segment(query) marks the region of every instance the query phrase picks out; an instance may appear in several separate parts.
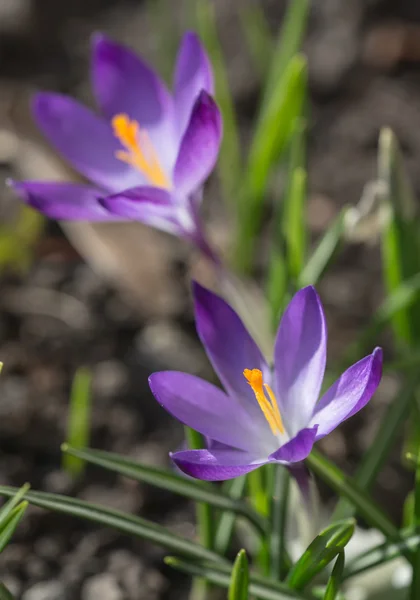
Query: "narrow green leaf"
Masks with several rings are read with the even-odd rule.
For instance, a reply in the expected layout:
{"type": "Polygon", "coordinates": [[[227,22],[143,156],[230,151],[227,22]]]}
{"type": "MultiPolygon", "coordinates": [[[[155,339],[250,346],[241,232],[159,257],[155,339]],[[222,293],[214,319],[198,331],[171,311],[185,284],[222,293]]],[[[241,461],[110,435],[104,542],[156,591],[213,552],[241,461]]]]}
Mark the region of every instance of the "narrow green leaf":
{"type": "Polygon", "coordinates": [[[271,310],[271,325],[273,331],[278,325],[280,316],[287,302],[288,296],[289,279],[288,266],[286,260],[286,249],[284,243],[281,250],[278,242],[271,252],[267,288],[267,296],[271,310]]]}
{"type": "Polygon", "coordinates": [[[344,550],[339,553],[335,564],[332,572],[329,578],[327,586],[325,592],[323,600],[336,600],[339,593],[339,588],[342,580],[345,561],[345,554],[344,550]]]}
{"type": "Polygon", "coordinates": [[[386,542],[378,545],[358,555],[349,561],[344,571],[343,579],[347,579],[354,576],[383,564],[391,561],[401,556],[409,556],[420,547],[420,533],[414,533],[410,530],[403,530],[400,532],[401,540],[396,542],[386,542]]]}
{"type": "Polygon", "coordinates": [[[285,71],[293,58],[300,50],[306,27],[310,4],[309,0],[289,0],[289,4],[288,9],[279,32],[277,44],[273,54],[264,94],[264,98],[263,105],[269,103],[271,97],[275,92],[276,87],[278,83],[284,75],[285,71]]]}
{"type": "MultiPolygon", "coordinates": [[[[213,547],[214,539],[214,516],[210,504],[201,502],[196,504],[196,511],[197,525],[200,543],[205,547],[210,549],[213,547]]],[[[184,427],[188,447],[194,450],[203,448],[205,445],[202,435],[189,427],[184,427]]]]}
{"type": "Polygon", "coordinates": [[[302,113],[306,90],[307,70],[306,61],[303,56],[296,55],[290,62],[282,78],[277,83],[276,87],[258,121],[249,152],[247,164],[245,171],[241,196],[241,209],[239,213],[238,234],[236,253],[237,268],[248,271],[252,265],[254,254],[255,238],[260,228],[265,197],[270,174],[275,164],[288,144],[296,120],[302,113]]]}
{"type": "Polygon", "coordinates": [[[302,119],[298,119],[294,126],[291,141],[287,169],[288,173],[283,202],[278,202],[274,212],[274,221],[276,226],[273,228],[269,269],[268,275],[267,294],[271,310],[273,332],[277,328],[279,317],[288,300],[289,286],[290,279],[295,287],[304,264],[306,253],[306,219],[305,215],[306,187],[306,172],[304,168],[306,160],[305,153],[305,124],[302,119]]]}
{"type": "Polygon", "coordinates": [[[275,580],[279,580],[283,579],[287,572],[286,566],[287,562],[286,557],[287,553],[286,542],[286,529],[290,481],[290,477],[289,472],[285,468],[275,465],[274,476],[271,510],[270,509],[271,522],[269,542],[270,546],[270,575],[275,580]]]}
{"type": "MultiPolygon", "coordinates": [[[[216,531],[214,545],[214,549],[218,554],[225,555],[229,548],[235,526],[237,515],[231,511],[224,510],[222,511],[216,531]]],[[[229,482],[231,484],[227,495],[233,500],[239,500],[243,497],[246,487],[246,476],[242,476],[234,479],[229,482]]]]}
{"type": "MultiPolygon", "coordinates": [[[[213,0],[192,0],[191,9],[196,16],[197,30],[209,54],[215,76],[216,98],[222,112],[224,134],[218,164],[218,170],[225,200],[235,202],[240,200],[237,189],[241,176],[242,162],[238,129],[233,99],[230,91],[223,53],[219,40],[216,22],[216,8],[213,0]]],[[[235,212],[238,207],[234,206],[235,212]]]]}
{"type": "Polygon", "coordinates": [[[0,527],[2,527],[4,523],[8,520],[12,512],[22,499],[26,493],[30,488],[30,484],[26,483],[18,490],[15,496],[14,496],[6,503],[3,506],[0,510],[0,527]]]}
{"type": "MultiPolygon", "coordinates": [[[[166,557],[165,563],[178,570],[194,576],[204,577],[209,581],[214,584],[224,588],[229,588],[231,580],[231,573],[230,568],[220,563],[209,564],[207,563],[188,563],[175,557],[166,557]]],[[[303,599],[302,595],[290,589],[284,584],[266,579],[255,575],[250,576],[249,594],[263,600],[278,600],[303,599]]]]}
{"type": "MultiPolygon", "coordinates": [[[[89,369],[82,367],[76,371],[73,381],[70,398],[69,413],[67,431],[67,441],[71,446],[83,448],[89,444],[90,432],[91,396],[91,388],[92,376],[89,369]]],[[[82,459],[65,454],[63,458],[63,468],[75,477],[83,472],[85,463],[82,459]]]]}
{"type": "MultiPolygon", "coordinates": [[[[214,537],[214,516],[211,506],[207,503],[200,502],[195,504],[198,538],[201,545],[209,549],[213,549],[214,537]]],[[[191,599],[196,600],[206,600],[210,592],[209,582],[202,578],[194,578],[190,595],[191,599]]],[[[191,428],[186,426],[184,428],[187,445],[190,449],[195,450],[205,447],[203,436],[198,432],[191,428]]]]}
{"type": "Polygon", "coordinates": [[[4,584],[0,582],[0,600],[15,600],[11,593],[9,591],[4,584]]]}
{"type": "Polygon", "coordinates": [[[345,228],[345,219],[348,208],[344,207],[334,222],[327,230],[318,244],[302,271],[299,278],[299,287],[304,287],[308,285],[316,285],[334,259],[343,240],[343,236],[345,228]]]}
{"type": "Polygon", "coordinates": [[[304,210],[305,206],[307,188],[306,187],[307,175],[305,170],[301,168],[296,168],[292,175],[290,194],[287,204],[287,211],[285,217],[286,235],[289,263],[289,272],[296,282],[303,268],[306,251],[306,227],[304,210]]]}
{"type": "Polygon", "coordinates": [[[338,523],[329,526],[314,539],[302,556],[292,568],[290,571],[286,581],[291,588],[297,590],[301,590],[340,553],[341,553],[353,535],[356,522],[352,519],[338,523]]]}
{"type": "Polygon", "coordinates": [[[354,480],[348,477],[336,466],[329,461],[314,449],[307,459],[308,467],[339,495],[347,499],[354,507],[359,515],[364,518],[368,524],[380,530],[386,536],[398,539],[399,534],[398,530],[383,511],[368,495],[364,490],[358,487],[354,480]]]}
{"type": "Polygon", "coordinates": [[[64,452],[83,459],[88,462],[136,480],[141,481],[183,496],[197,502],[205,502],[216,508],[229,511],[243,516],[253,524],[259,533],[264,533],[266,529],[266,521],[258,515],[244,502],[235,500],[221,493],[214,487],[200,481],[179,476],[175,473],[163,470],[156,467],[147,466],[124,458],[116,454],[95,450],[69,448],[66,444],[61,448],[64,452]]]}
{"type": "MultiPolygon", "coordinates": [[[[25,494],[26,500],[31,504],[45,509],[90,521],[94,523],[115,529],[132,536],[138,537],[159,545],[178,554],[189,558],[213,561],[223,561],[224,559],[215,553],[189,540],[183,538],[159,525],[139,517],[73,498],[60,495],[41,492],[30,491],[25,494]]],[[[6,486],[0,486],[0,496],[11,497],[16,493],[16,489],[6,486]]]]}
{"type": "Polygon", "coordinates": [[[6,521],[3,521],[0,530],[0,554],[4,550],[14,533],[27,508],[28,504],[27,502],[21,502],[18,506],[13,509],[6,521]]]}
{"type": "MultiPolygon", "coordinates": [[[[349,481],[350,489],[354,484],[354,489],[369,491],[379,472],[387,460],[390,451],[394,445],[398,435],[408,415],[420,381],[420,372],[417,370],[409,376],[402,389],[398,393],[389,406],[375,437],[365,454],[359,466],[353,479],[349,481]]],[[[333,516],[334,521],[353,516],[355,510],[361,510],[346,494],[342,494],[333,516]]],[[[367,520],[374,526],[372,521],[367,520]]],[[[386,530],[390,531],[387,525],[386,530]]],[[[373,506],[371,512],[375,510],[373,506]]],[[[386,535],[385,530],[381,529],[386,535]]]]}
{"type": "Polygon", "coordinates": [[[231,581],[229,588],[228,600],[248,600],[249,574],[249,568],[247,556],[245,550],[240,550],[237,556],[232,570],[231,581]]]}

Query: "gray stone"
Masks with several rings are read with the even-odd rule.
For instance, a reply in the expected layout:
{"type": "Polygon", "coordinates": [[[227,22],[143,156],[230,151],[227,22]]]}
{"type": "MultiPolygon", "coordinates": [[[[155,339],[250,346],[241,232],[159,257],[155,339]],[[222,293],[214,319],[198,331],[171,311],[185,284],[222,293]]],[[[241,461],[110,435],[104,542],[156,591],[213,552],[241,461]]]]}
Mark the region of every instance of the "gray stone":
{"type": "Polygon", "coordinates": [[[90,578],[85,583],[82,590],[81,600],[123,600],[124,596],[122,591],[118,585],[116,578],[110,574],[101,574],[90,578]]]}
{"type": "MultiPolygon", "coordinates": [[[[25,592],[22,597],[22,600],[63,600],[65,596],[64,595],[64,588],[62,583],[58,581],[54,580],[48,581],[43,581],[36,584],[25,592]]],[[[103,600],[109,600],[104,597],[103,600]]]]}

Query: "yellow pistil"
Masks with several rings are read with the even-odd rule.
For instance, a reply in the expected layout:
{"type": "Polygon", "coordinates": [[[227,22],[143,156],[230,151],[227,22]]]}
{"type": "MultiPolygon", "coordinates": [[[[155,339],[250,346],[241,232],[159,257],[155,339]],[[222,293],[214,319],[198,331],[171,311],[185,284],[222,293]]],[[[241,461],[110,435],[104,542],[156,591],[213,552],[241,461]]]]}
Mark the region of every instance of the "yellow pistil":
{"type": "Polygon", "coordinates": [[[151,184],[161,188],[170,189],[171,185],[167,176],[163,170],[156,152],[146,130],[141,130],[138,122],[129,118],[127,114],[118,114],[112,118],[112,125],[115,135],[127,151],[119,150],[116,153],[116,157],[120,160],[136,168],[145,175],[151,184]]]}
{"type": "Polygon", "coordinates": [[[278,433],[284,433],[284,427],[276,399],[272,390],[268,384],[263,383],[263,379],[262,372],[258,369],[245,369],[243,373],[248,383],[251,387],[254,393],[260,407],[274,435],[278,433]],[[269,401],[267,398],[264,390],[266,390],[269,397],[269,401]]]}

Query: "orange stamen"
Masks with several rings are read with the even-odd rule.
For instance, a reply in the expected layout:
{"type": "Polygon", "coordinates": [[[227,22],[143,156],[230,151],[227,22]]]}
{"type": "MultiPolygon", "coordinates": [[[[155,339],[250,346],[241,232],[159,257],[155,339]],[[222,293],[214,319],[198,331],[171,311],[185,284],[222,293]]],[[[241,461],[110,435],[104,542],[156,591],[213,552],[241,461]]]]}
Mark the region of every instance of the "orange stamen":
{"type": "Polygon", "coordinates": [[[260,407],[274,435],[285,432],[281,416],[276,399],[272,390],[268,384],[263,383],[263,379],[262,372],[258,369],[245,369],[243,373],[248,383],[251,387],[254,393],[260,407]],[[270,401],[267,398],[264,390],[267,391],[270,401]]]}
{"type": "Polygon", "coordinates": [[[151,184],[168,190],[171,186],[170,181],[160,165],[159,159],[146,130],[141,130],[137,121],[131,119],[125,114],[118,114],[112,118],[112,125],[115,135],[127,151],[119,150],[116,153],[116,157],[120,160],[136,168],[144,174],[151,184]]]}

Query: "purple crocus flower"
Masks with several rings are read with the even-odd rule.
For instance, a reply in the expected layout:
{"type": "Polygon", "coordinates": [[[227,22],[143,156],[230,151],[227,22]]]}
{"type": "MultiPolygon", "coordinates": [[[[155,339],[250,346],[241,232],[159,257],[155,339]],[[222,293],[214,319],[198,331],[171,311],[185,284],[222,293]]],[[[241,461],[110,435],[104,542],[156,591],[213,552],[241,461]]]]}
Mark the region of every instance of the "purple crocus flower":
{"type": "Polygon", "coordinates": [[[334,384],[319,398],[325,370],[327,335],[324,312],[319,298],[313,286],[304,288],[293,297],[282,318],[276,336],[274,352],[274,367],[270,367],[238,316],[223,299],[195,283],[194,287],[195,315],[198,334],[212,364],[224,387],[225,392],[204,380],[189,374],[171,371],[154,373],[149,380],[151,389],[158,402],[177,419],[213,440],[211,448],[199,450],[184,450],[171,454],[173,461],[186,474],[204,480],[225,480],[245,474],[267,463],[277,463],[290,466],[303,460],[308,456],[315,442],[325,436],[367,404],[381,380],[382,362],[382,350],[378,348],[344,372],[334,384]]]}
{"type": "Polygon", "coordinates": [[[154,71],[128,49],[100,35],[94,36],[92,58],[92,83],[100,114],[95,114],[72,98],[56,93],[38,93],[33,101],[33,112],[36,123],[51,144],[90,184],[31,181],[11,182],[24,200],[51,218],[66,220],[111,221],[122,218],[138,220],[155,227],[187,238],[200,245],[202,240],[197,215],[203,184],[215,166],[222,134],[221,115],[213,99],[213,77],[210,62],[197,36],[188,32],[183,38],[176,62],[173,95],[154,71]]]}

